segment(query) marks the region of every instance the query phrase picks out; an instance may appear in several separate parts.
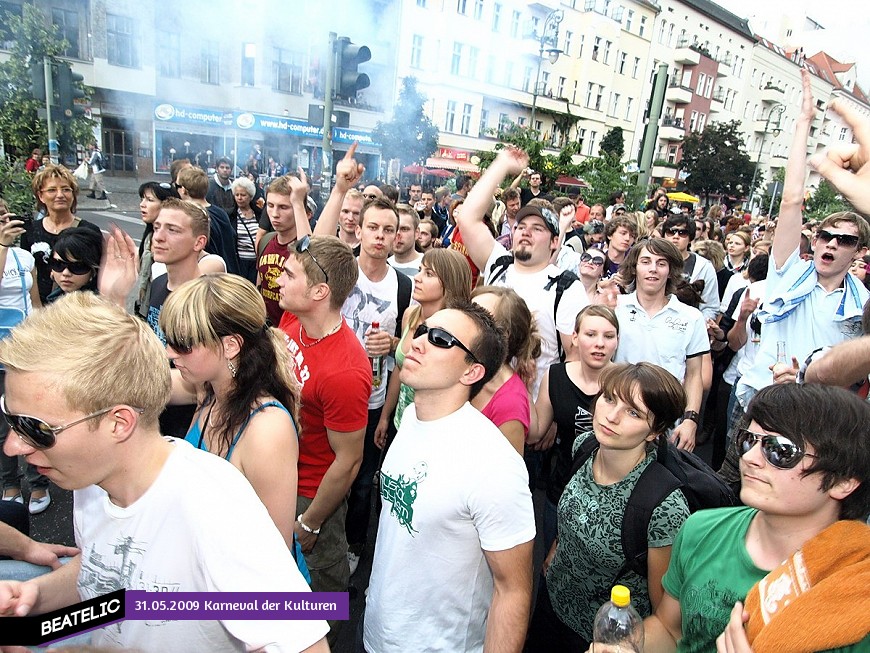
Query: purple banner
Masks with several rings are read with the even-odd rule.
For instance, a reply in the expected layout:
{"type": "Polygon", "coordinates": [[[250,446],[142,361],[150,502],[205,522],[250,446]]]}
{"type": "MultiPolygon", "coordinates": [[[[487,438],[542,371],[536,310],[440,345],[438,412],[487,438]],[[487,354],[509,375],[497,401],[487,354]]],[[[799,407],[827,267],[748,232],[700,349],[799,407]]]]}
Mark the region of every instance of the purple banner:
{"type": "Polygon", "coordinates": [[[128,590],[125,596],[125,619],[130,620],[168,619],[173,620],[349,620],[349,599],[347,593],[331,592],[302,592],[298,593],[282,592],[152,592],[128,590]]]}

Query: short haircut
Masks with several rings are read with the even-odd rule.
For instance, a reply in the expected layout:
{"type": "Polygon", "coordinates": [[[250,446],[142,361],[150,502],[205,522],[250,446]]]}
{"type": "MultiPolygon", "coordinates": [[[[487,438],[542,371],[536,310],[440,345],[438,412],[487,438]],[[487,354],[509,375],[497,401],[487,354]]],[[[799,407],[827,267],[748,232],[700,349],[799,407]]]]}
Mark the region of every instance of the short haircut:
{"type": "Polygon", "coordinates": [[[696,225],[693,217],[682,214],[670,214],[664,221],[662,224],[662,234],[666,236],[668,231],[673,228],[686,227],[688,234],[690,240],[694,239],[696,234],[696,225]]]}
{"type": "Polygon", "coordinates": [[[828,215],[819,225],[819,230],[835,227],[841,223],[846,223],[855,225],[858,232],[859,240],[858,249],[870,246],[870,225],[868,225],[867,220],[857,213],[850,211],[843,211],[828,215]]]}
{"type": "Polygon", "coordinates": [[[457,191],[462,190],[471,180],[470,176],[463,174],[461,174],[456,176],[456,187],[457,191]]]}
{"type": "Polygon", "coordinates": [[[421,196],[424,195],[428,194],[429,195],[433,195],[433,199],[434,197],[434,191],[432,188],[428,187],[424,187],[421,192],[421,196]]]}
{"type": "Polygon", "coordinates": [[[433,238],[437,238],[440,234],[440,230],[435,222],[429,218],[424,218],[420,220],[419,226],[425,226],[429,229],[431,234],[433,238]]]}
{"type": "Polygon", "coordinates": [[[235,193],[239,189],[243,190],[253,199],[256,193],[256,188],[253,182],[246,177],[239,177],[233,181],[231,185],[232,192],[235,193]]]}
{"type": "Polygon", "coordinates": [[[724,264],[726,253],[724,246],[719,242],[708,239],[695,242],[691,248],[694,253],[710,260],[715,271],[721,270],[724,264]]]}
{"type": "Polygon", "coordinates": [[[205,199],[209,182],[207,174],[201,168],[193,167],[183,169],[178,173],[177,184],[185,189],[192,199],[205,199]]]}
{"type": "Polygon", "coordinates": [[[408,204],[401,203],[396,205],[396,210],[399,216],[406,215],[410,217],[412,221],[412,229],[416,230],[420,222],[419,213],[415,210],[408,204]]]}
{"type": "Polygon", "coordinates": [[[619,326],[618,319],[614,310],[606,305],[600,304],[589,304],[580,311],[577,315],[575,321],[574,331],[579,332],[582,321],[586,317],[600,317],[606,319],[616,330],[618,336],[619,334],[619,326]]]}
{"type": "Polygon", "coordinates": [[[520,198],[520,193],[518,189],[509,187],[509,188],[503,190],[501,197],[501,200],[506,203],[513,200],[520,198]]]}
{"type": "Polygon", "coordinates": [[[178,159],[172,161],[170,165],[170,176],[172,183],[176,183],[179,172],[184,168],[192,165],[190,159],[186,158],[178,159]]]}
{"type": "Polygon", "coordinates": [[[398,202],[399,198],[399,192],[397,187],[393,185],[389,184],[382,184],[378,186],[381,191],[385,197],[394,203],[398,202]]]}
{"type": "MultiPolygon", "coordinates": [[[[474,398],[501,367],[505,359],[506,341],[505,334],[488,311],[479,305],[469,302],[456,302],[451,308],[461,312],[473,321],[478,332],[477,336],[473,342],[464,343],[474,355],[477,360],[485,369],[484,376],[471,386],[470,398],[474,398]]],[[[466,362],[473,363],[473,359],[466,354],[466,362]]]]}
{"type": "Polygon", "coordinates": [[[210,226],[210,218],[207,210],[200,206],[188,200],[184,200],[173,198],[169,198],[163,202],[161,210],[172,209],[181,211],[187,215],[190,219],[190,225],[194,236],[204,236],[208,239],[210,226]]]}
{"type": "Polygon", "coordinates": [[[353,188],[349,189],[345,195],[344,200],[355,200],[364,201],[365,199],[363,196],[362,192],[357,189],[353,188]]]}
{"type": "Polygon", "coordinates": [[[70,211],[75,213],[77,206],[77,198],[79,186],[75,177],[65,166],[61,165],[47,164],[44,168],[36,173],[31,182],[31,187],[34,198],[36,198],[38,206],[43,209],[45,206],[39,199],[39,193],[50,179],[59,179],[72,188],[73,195],[71,200],[70,211]]]}
{"type": "Polygon", "coordinates": [[[180,199],[176,190],[170,183],[166,182],[149,181],[143,183],[139,186],[138,193],[140,199],[143,198],[146,191],[150,191],[158,201],[163,202],[167,199],[172,198],[180,199]]]}
{"type": "Polygon", "coordinates": [[[6,338],[0,341],[0,361],[8,371],[43,374],[49,378],[49,384],[69,407],[85,413],[91,413],[120,404],[144,410],[139,420],[147,428],[157,428],[159,415],[164,409],[170,397],[170,368],[164,347],[146,322],[90,292],[76,292],[67,294],[45,308],[35,311],[6,338]],[[58,349],[58,334],[63,334],[64,346],[58,349]]]}
{"type": "Polygon", "coordinates": [[[221,157],[216,160],[215,164],[215,168],[216,168],[222,164],[224,164],[229,165],[232,169],[232,162],[229,158],[225,157],[221,157]]]}
{"type": "Polygon", "coordinates": [[[618,190],[610,194],[609,199],[609,205],[614,205],[620,203],[620,200],[624,198],[624,191],[618,190]]]}
{"type": "Polygon", "coordinates": [[[647,362],[628,363],[609,365],[602,370],[599,379],[600,390],[593,403],[593,407],[602,395],[610,398],[617,397],[639,410],[641,408],[634,401],[635,392],[639,393],[648,415],[648,423],[652,433],[662,436],[684,414],[687,400],[685,390],[678,380],[669,372],[661,367],[647,362]]]}
{"type": "Polygon", "coordinates": [[[552,201],[553,208],[557,215],[567,206],[574,206],[574,203],[567,197],[557,197],[552,201]]]}
{"type": "Polygon", "coordinates": [[[626,228],[632,236],[633,238],[637,238],[638,232],[638,228],[637,221],[632,217],[625,215],[615,216],[606,224],[605,231],[605,236],[608,241],[616,231],[621,227],[626,228]]]}
{"type": "Polygon", "coordinates": [[[292,194],[292,190],[289,179],[291,175],[284,175],[271,181],[266,189],[266,197],[270,193],[274,193],[289,196],[292,194]]]}
{"type": "Polygon", "coordinates": [[[619,273],[627,286],[634,283],[636,279],[636,268],[643,249],[654,255],[663,257],[669,262],[669,272],[665,290],[666,295],[672,294],[676,289],[681,278],[684,262],[680,252],[672,242],[663,238],[651,238],[633,246],[619,268],[619,273]]]}
{"type": "Polygon", "coordinates": [[[747,274],[750,282],[752,282],[766,279],[768,270],[769,258],[769,254],[761,253],[751,258],[747,267],[747,274]]]}
{"type": "Polygon", "coordinates": [[[435,190],[434,196],[436,200],[440,201],[446,196],[450,194],[449,190],[446,186],[442,186],[435,190]]]}
{"type": "Polygon", "coordinates": [[[745,429],[753,420],[765,430],[787,437],[802,448],[812,447],[814,456],[803,473],[804,477],[816,473],[820,474],[820,491],[827,491],[839,482],[853,478],[862,484],[841,502],[841,519],[865,519],[870,508],[870,431],[867,427],[870,422],[870,404],[853,393],[841,388],[816,384],[771,384],[760,390],[750,402],[741,424],[745,429]]]}
{"type": "Polygon", "coordinates": [[[353,289],[358,279],[359,269],[356,259],[350,247],[334,236],[311,236],[307,252],[300,252],[291,247],[291,252],[304,268],[309,288],[322,280],[323,274],[317,263],[325,270],[328,277],[327,285],[330,289],[330,307],[334,309],[340,309],[353,289]]]}
{"type": "Polygon", "coordinates": [[[725,236],[725,241],[733,236],[738,238],[743,241],[747,248],[751,246],[751,235],[745,231],[741,229],[737,229],[730,232],[725,236]]]}
{"type": "Polygon", "coordinates": [[[102,234],[93,229],[82,227],[64,229],[58,236],[52,249],[52,253],[67,261],[77,261],[86,264],[96,271],[99,267],[103,251],[103,241],[102,234]]]}
{"type": "Polygon", "coordinates": [[[385,197],[377,197],[364,203],[359,216],[359,225],[361,228],[364,224],[364,219],[367,212],[372,209],[385,210],[391,211],[396,218],[396,227],[398,230],[399,222],[399,218],[396,204],[392,201],[385,197]]]}

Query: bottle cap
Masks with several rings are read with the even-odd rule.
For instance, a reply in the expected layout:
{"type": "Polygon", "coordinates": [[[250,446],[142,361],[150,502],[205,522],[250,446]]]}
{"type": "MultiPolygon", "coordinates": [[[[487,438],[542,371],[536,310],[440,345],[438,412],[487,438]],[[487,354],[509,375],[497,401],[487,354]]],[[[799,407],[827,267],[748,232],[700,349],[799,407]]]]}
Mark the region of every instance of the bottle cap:
{"type": "Polygon", "coordinates": [[[630,590],[626,587],[622,585],[615,585],[612,589],[611,596],[611,600],[613,604],[619,607],[627,607],[630,603],[630,590]]]}
{"type": "Polygon", "coordinates": [[[380,326],[379,322],[372,322],[371,324],[371,328],[374,330],[378,330],[380,327],[380,326]]]}

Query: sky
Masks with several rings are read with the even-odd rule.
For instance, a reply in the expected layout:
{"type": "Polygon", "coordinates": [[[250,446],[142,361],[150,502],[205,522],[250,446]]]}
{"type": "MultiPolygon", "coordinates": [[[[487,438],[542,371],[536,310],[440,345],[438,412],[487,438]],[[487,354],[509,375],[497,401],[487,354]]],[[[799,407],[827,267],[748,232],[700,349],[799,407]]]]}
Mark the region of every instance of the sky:
{"type": "MultiPolygon", "coordinates": [[[[805,10],[807,15],[825,28],[827,33],[824,38],[826,44],[824,48],[831,56],[844,63],[853,62],[857,64],[858,82],[864,91],[870,93],[870,48],[866,48],[866,40],[870,32],[870,3],[864,0],[767,0],[761,3],[756,0],[713,0],[739,17],[750,18],[750,23],[754,30],[758,30],[752,20],[752,14],[762,11],[780,15],[797,11],[802,14],[805,10]]],[[[808,51],[808,55],[816,54],[808,51]]]]}

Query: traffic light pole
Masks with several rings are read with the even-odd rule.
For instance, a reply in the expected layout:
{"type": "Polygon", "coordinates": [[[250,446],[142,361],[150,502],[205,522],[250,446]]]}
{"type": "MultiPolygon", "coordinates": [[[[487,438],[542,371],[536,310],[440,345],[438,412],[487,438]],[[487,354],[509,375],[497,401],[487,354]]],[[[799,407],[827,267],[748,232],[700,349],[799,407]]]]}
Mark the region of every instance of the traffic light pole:
{"type": "Polygon", "coordinates": [[[52,78],[52,62],[48,57],[44,57],[43,64],[44,69],[45,87],[46,117],[48,137],[48,142],[50,159],[52,164],[58,164],[59,148],[51,113],[51,108],[54,92],[52,78]]]}
{"type": "Polygon", "coordinates": [[[331,189],[332,169],[332,130],[333,94],[335,86],[336,66],[336,53],[337,33],[329,32],[328,61],[326,73],[326,84],[324,98],[322,153],[321,197],[328,197],[331,189]]]}

